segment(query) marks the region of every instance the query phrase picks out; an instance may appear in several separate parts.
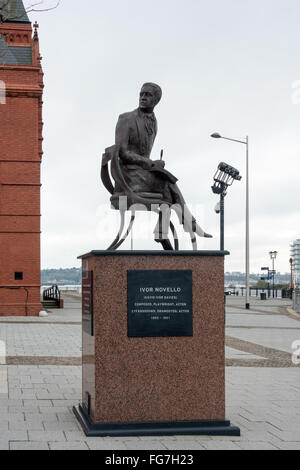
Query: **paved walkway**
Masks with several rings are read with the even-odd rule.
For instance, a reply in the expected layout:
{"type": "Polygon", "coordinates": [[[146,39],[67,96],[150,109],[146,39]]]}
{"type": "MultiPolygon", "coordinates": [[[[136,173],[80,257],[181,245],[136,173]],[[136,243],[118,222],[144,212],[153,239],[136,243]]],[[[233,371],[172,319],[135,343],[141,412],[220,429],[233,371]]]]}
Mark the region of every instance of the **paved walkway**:
{"type": "Polygon", "coordinates": [[[227,298],[226,378],[227,418],[241,428],[241,437],[177,436],[166,437],[86,438],[72,413],[72,406],[81,400],[81,327],[80,323],[81,309],[78,297],[65,296],[65,310],[50,311],[47,318],[0,318],[0,449],[67,449],[148,450],[239,449],[300,449],[300,367],[292,363],[292,343],[300,338],[300,316],[288,314],[289,301],[278,300],[259,301],[251,298],[251,311],[243,310],[243,298],[227,298]]]}

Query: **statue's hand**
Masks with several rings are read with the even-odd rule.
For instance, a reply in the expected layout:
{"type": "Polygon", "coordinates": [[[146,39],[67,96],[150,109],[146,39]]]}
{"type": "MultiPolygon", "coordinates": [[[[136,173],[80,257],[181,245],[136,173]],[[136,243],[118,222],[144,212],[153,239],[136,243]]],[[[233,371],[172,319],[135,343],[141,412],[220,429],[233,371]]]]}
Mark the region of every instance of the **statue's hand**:
{"type": "Polygon", "coordinates": [[[145,158],[144,162],[143,160],[142,168],[146,170],[149,170],[153,168],[154,163],[151,159],[147,158],[145,158]]]}
{"type": "Polygon", "coordinates": [[[162,160],[156,160],[152,163],[154,163],[154,167],[161,169],[164,169],[165,167],[165,162],[162,160]]]}

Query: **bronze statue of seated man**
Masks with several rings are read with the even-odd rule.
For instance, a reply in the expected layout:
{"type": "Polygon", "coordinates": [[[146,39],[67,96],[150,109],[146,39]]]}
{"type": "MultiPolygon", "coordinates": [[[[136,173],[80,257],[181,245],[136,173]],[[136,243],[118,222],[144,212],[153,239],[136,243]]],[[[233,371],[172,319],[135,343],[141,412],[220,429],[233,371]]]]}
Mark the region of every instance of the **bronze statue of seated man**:
{"type": "Polygon", "coordinates": [[[122,114],[119,118],[116,128],[115,145],[107,149],[103,155],[102,170],[102,178],[103,182],[112,195],[111,202],[114,208],[120,210],[131,210],[132,206],[144,207],[144,210],[152,210],[160,214],[159,221],[155,229],[155,240],[163,245],[164,249],[173,249],[168,237],[171,209],[175,211],[185,231],[190,234],[194,247],[196,235],[201,237],[212,238],[209,234],[205,233],[197,223],[188,208],[177,184],[177,178],[165,169],[165,163],[162,159],[162,154],[160,160],[152,160],[150,156],[157,133],[157,121],[153,110],[162,98],[162,89],[154,83],[147,83],[142,86],[140,94],[138,109],[122,114]],[[111,173],[115,183],[113,187],[108,174],[108,164],[111,160],[111,173]],[[126,198],[126,203],[124,208],[124,198],[126,198]],[[119,206],[122,200],[122,207],[119,206]]]}

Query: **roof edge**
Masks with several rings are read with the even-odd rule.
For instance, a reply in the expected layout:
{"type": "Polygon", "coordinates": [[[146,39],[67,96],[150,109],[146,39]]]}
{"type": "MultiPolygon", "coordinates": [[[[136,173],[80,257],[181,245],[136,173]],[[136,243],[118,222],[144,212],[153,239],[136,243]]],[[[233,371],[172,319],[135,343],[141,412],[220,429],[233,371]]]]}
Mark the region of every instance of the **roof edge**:
{"type": "Polygon", "coordinates": [[[31,26],[32,22],[30,20],[26,21],[22,21],[10,20],[7,20],[1,24],[5,24],[3,25],[8,24],[30,24],[31,26]]]}

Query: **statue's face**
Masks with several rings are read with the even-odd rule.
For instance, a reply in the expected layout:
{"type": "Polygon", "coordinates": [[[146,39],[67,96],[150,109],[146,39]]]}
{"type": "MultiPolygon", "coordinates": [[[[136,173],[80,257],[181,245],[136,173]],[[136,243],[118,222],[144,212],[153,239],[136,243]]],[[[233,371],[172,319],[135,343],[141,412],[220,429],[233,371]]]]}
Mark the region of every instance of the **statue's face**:
{"type": "Polygon", "coordinates": [[[140,94],[139,105],[141,109],[147,110],[153,110],[156,104],[156,100],[154,92],[153,87],[147,85],[142,87],[140,94]]]}

